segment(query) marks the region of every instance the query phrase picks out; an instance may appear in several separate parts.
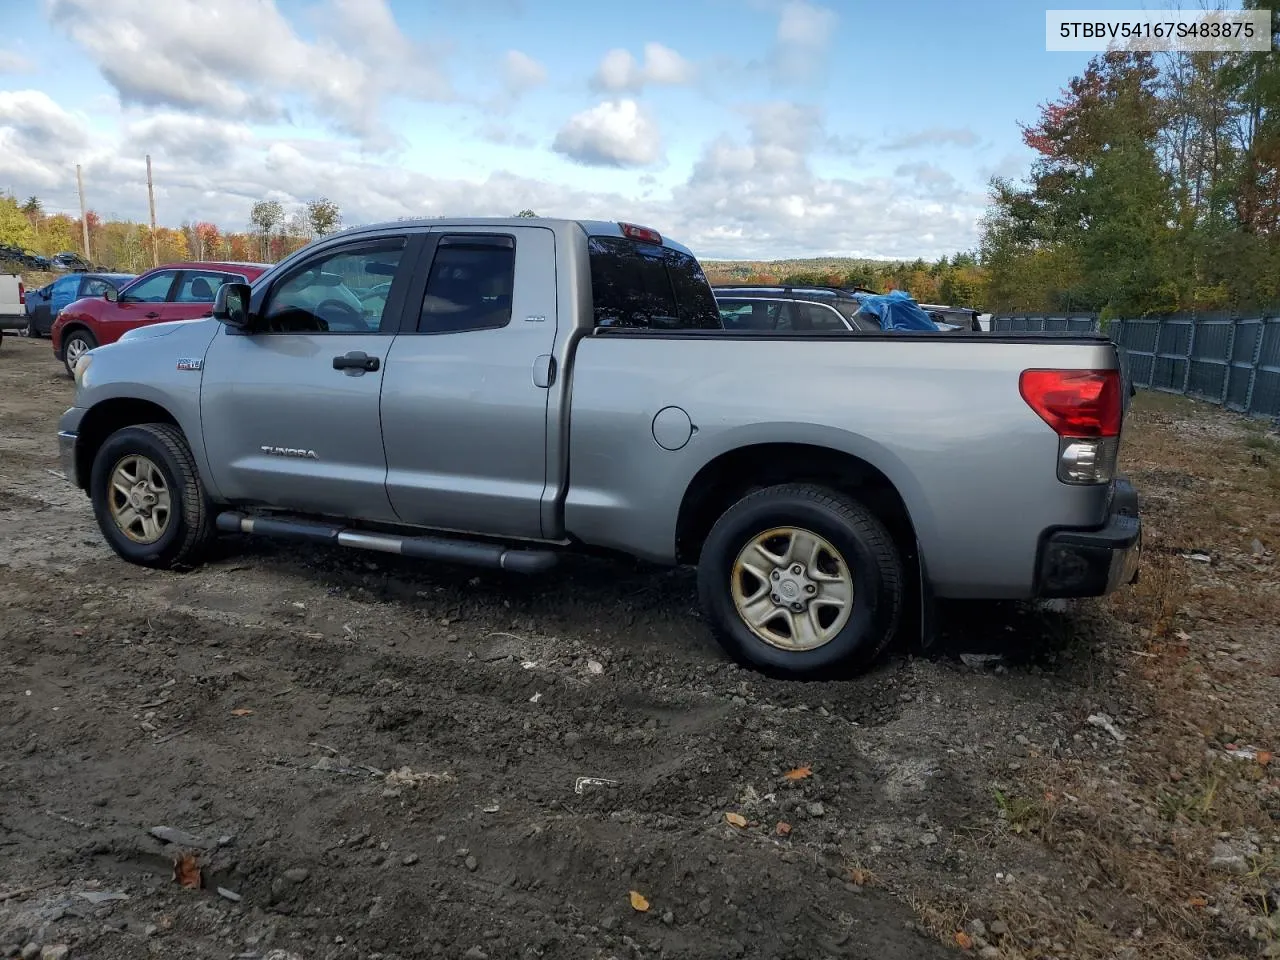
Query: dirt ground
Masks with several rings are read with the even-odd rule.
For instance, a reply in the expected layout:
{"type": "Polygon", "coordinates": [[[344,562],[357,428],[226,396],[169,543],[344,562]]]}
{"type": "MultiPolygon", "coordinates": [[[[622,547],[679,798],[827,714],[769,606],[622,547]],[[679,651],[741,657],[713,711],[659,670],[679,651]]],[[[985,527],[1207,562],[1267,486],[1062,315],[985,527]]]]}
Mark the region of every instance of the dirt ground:
{"type": "Polygon", "coordinates": [[[1169,398],[1141,398],[1124,455],[1144,497],[1149,547],[1141,585],[1112,600],[1045,607],[973,604],[943,610],[944,640],[924,657],[898,652],[856,681],[793,683],[769,680],[726,662],[700,622],[690,573],[583,560],[545,579],[519,579],[347,551],[232,539],[210,563],[188,574],[151,572],[119,562],[100,539],[86,498],[56,474],[55,422],[74,392],[45,342],[6,338],[0,350],[0,956],[127,958],[707,958],[1162,958],[1280,956],[1280,765],[1267,762],[1280,736],[1280,441],[1229,414],[1169,398]]]}

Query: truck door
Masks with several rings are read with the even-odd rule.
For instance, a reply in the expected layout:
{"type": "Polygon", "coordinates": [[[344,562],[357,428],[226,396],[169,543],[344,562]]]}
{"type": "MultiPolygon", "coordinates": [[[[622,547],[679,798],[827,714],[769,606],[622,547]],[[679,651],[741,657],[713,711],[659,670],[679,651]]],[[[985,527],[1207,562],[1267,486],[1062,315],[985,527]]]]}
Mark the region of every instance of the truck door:
{"type": "Polygon", "coordinates": [[[201,389],[201,420],[212,476],[220,496],[228,501],[360,519],[394,521],[395,515],[387,497],[379,404],[390,346],[401,323],[406,290],[415,275],[424,233],[330,242],[253,292],[251,311],[257,319],[252,333],[220,328],[205,355],[201,389]]]}
{"type": "Polygon", "coordinates": [[[406,304],[405,326],[390,348],[382,390],[382,437],[387,459],[386,491],[399,518],[406,523],[441,529],[535,539],[541,537],[540,501],[546,481],[546,422],[549,387],[555,374],[551,361],[557,321],[555,240],[553,232],[545,227],[440,227],[429,236],[427,256],[430,266],[419,302],[406,304]]]}

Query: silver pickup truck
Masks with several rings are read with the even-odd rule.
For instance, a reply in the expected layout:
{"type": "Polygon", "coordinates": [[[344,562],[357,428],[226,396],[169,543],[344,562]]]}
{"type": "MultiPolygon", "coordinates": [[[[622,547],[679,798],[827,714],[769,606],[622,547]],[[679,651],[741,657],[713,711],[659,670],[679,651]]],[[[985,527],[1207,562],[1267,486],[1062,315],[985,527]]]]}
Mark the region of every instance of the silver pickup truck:
{"type": "Polygon", "coordinates": [[[147,566],[191,565],[218,532],[289,537],[408,556],[538,574],[572,549],[621,553],[663,564],[697,564],[700,596],[711,628],[731,655],[765,670],[796,676],[871,662],[893,637],[905,615],[928,609],[933,598],[1079,597],[1106,594],[1136,577],[1141,531],[1134,488],[1114,474],[1125,400],[1115,347],[1102,336],[844,334],[723,330],[709,284],[691,252],[650,229],[626,223],[516,219],[407,220],[349,230],[313,243],[248,285],[228,283],[218,290],[212,319],[145,326],[77,362],[75,404],[60,420],[59,438],[66,475],[90,495],[102,534],[121,558],[147,566]]]}

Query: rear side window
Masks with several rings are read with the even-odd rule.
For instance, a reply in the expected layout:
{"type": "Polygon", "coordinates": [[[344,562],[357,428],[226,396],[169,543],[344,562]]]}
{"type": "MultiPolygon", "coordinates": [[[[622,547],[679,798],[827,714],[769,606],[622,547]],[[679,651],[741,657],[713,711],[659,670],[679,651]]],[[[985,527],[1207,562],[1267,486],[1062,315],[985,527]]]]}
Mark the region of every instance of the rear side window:
{"type": "Polygon", "coordinates": [[[590,237],[589,244],[595,326],[676,330],[681,329],[720,329],[722,325],[716,302],[701,268],[694,257],[666,247],[615,237],[590,237]]]}
{"type": "Polygon", "coordinates": [[[719,299],[718,304],[723,327],[727,330],[773,330],[779,327],[786,305],[779,301],[745,299],[741,300],[731,300],[719,299]]]}
{"type": "Polygon", "coordinates": [[[423,333],[445,333],[504,328],[511,320],[515,264],[515,247],[513,238],[503,235],[477,235],[460,234],[441,237],[432,263],[417,330],[423,333]]]}
{"type": "Polygon", "coordinates": [[[834,308],[819,303],[798,303],[794,305],[797,312],[794,328],[799,331],[808,331],[827,332],[844,331],[848,328],[834,308]]]}

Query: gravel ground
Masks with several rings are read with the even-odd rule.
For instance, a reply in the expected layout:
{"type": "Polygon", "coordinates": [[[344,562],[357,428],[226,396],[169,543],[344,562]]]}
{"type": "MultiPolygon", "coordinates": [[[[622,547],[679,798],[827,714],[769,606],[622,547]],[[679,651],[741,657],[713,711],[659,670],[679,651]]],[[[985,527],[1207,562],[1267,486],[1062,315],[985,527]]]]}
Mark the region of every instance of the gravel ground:
{"type": "MultiPolygon", "coordinates": [[[[1176,547],[1160,538],[1179,531],[1177,498],[1193,496],[1185,466],[1138,461],[1137,478],[1154,489],[1153,576],[1122,600],[1042,607],[967,604],[943,610],[944,639],[925,657],[896,653],[858,680],[797,683],[770,680],[726,662],[700,622],[690,573],[583,560],[545,579],[519,579],[345,551],[230,539],[207,565],[187,574],[152,572],[119,562],[101,540],[85,497],[56,475],[55,423],[73,391],[44,341],[4,340],[0,368],[0,956],[241,958],[760,958],[1151,957],[1279,955],[1267,897],[1274,879],[1277,782],[1265,762],[1277,732],[1275,611],[1208,621],[1184,608],[1194,589],[1242,573],[1274,588],[1275,499],[1227,556],[1210,540],[1176,547]],[[1207,732],[1170,676],[1186,682],[1186,664],[1211,659],[1224,669],[1205,688],[1220,700],[1243,688],[1243,716],[1207,732]],[[1214,795],[1232,796],[1230,822],[1196,819],[1201,792],[1164,817],[1162,785],[1201,783],[1198,765],[1225,774],[1214,795]],[[1135,880],[1166,861],[1203,896],[1198,906],[1160,904],[1135,880]],[[1222,726],[1255,749],[1252,760],[1229,757],[1222,726]],[[1141,861],[1097,844],[1115,834],[1141,861]],[[1182,558],[1184,549],[1211,551],[1209,563],[1182,558]],[[1150,672],[1186,647],[1168,674],[1150,672]]],[[[1232,417],[1209,413],[1203,444],[1236,444],[1245,465],[1268,471],[1272,453],[1232,417]]],[[[1155,412],[1135,422],[1140,457],[1190,429],[1183,413],[1155,412]]]]}

